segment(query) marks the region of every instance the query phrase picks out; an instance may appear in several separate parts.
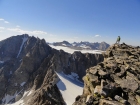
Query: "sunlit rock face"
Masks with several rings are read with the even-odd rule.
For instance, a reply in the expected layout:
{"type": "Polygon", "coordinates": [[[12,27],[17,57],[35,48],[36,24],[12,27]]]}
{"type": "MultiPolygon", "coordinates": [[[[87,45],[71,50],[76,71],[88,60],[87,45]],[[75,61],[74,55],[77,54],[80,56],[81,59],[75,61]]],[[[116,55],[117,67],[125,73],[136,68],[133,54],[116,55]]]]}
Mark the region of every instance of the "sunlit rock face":
{"type": "Polygon", "coordinates": [[[0,104],[13,104],[15,103],[29,105],[65,105],[65,103],[57,85],[56,85],[60,80],[57,75],[56,72],[63,72],[64,74],[69,75],[76,73],[77,74],[76,79],[81,80],[82,82],[82,78],[86,73],[86,69],[93,66],[97,65],[99,62],[103,61],[103,57],[102,54],[88,54],[90,53],[83,54],[80,52],[76,52],[72,54],[67,53],[62,50],[59,51],[52,48],[48,45],[44,39],[35,38],[34,36],[30,36],[26,34],[22,35],[20,35],[11,37],[4,40],[0,41],[0,104]]]}
{"type": "Polygon", "coordinates": [[[83,78],[84,82],[84,85],[83,94],[76,97],[75,102],[73,105],[86,105],[84,104],[91,105],[140,105],[140,87],[139,89],[140,83],[140,47],[134,47],[127,45],[124,43],[119,45],[118,44],[114,45],[113,45],[107,49],[107,51],[103,54],[104,58],[104,61],[100,63],[96,66],[90,68],[86,70],[86,74],[83,78]]]}

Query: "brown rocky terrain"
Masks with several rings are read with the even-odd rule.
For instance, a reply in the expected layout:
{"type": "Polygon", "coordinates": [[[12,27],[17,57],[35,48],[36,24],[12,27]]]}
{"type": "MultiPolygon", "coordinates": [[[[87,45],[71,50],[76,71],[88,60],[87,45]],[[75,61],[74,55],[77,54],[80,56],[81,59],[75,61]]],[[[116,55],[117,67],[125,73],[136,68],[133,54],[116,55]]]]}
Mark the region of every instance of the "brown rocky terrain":
{"type": "Polygon", "coordinates": [[[0,41],[0,105],[8,104],[13,103],[21,99],[21,98],[26,91],[30,91],[33,90],[32,94],[24,96],[24,102],[22,102],[26,105],[65,105],[65,103],[61,94],[56,84],[59,80],[59,79],[55,72],[63,72],[66,74],[71,74],[71,72],[77,73],[79,76],[79,80],[82,80],[82,78],[86,73],[86,69],[93,66],[98,65],[96,64],[104,60],[102,54],[83,54],[80,52],[76,52],[72,54],[67,53],[62,50],[59,51],[51,48],[49,45],[47,45],[45,40],[29,36],[26,34],[23,35],[20,35],[11,37],[2,41],[0,41]]]}
{"type": "Polygon", "coordinates": [[[124,43],[119,45],[114,45],[108,48],[106,52],[107,53],[102,54],[104,55],[104,61],[100,63],[96,66],[90,67],[90,68],[86,70],[86,74],[83,78],[84,82],[84,85],[83,94],[76,97],[75,102],[73,105],[140,105],[140,47],[135,47],[129,46],[124,43]]]}

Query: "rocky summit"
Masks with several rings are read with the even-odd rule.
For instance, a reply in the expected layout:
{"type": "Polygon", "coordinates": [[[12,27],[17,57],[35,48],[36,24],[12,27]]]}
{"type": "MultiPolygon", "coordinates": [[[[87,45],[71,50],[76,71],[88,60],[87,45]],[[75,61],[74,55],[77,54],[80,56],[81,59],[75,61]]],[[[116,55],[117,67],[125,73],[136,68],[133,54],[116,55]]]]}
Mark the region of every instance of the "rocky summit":
{"type": "Polygon", "coordinates": [[[140,47],[133,47],[124,43],[119,45],[117,44],[115,44],[109,47],[105,53],[103,54],[104,58],[104,61],[100,63],[96,66],[90,67],[90,68],[86,70],[86,74],[83,78],[84,82],[84,85],[83,94],[76,97],[74,102],[73,105],[140,105],[140,47]]]}
{"type": "Polygon", "coordinates": [[[4,40],[0,41],[0,105],[12,104],[15,103],[18,105],[22,104],[23,105],[65,105],[65,103],[64,98],[60,92],[59,88],[57,86],[58,81],[60,81],[59,77],[58,77],[56,72],[62,72],[66,74],[67,75],[71,75],[72,73],[76,73],[79,77],[78,79],[82,81],[82,77],[86,74],[86,69],[87,69],[98,64],[98,63],[103,61],[103,55],[101,54],[88,54],[90,53],[83,54],[80,52],[75,52],[72,54],[67,53],[62,50],[56,50],[52,48],[48,45],[44,39],[40,39],[33,36],[30,36],[26,34],[22,35],[13,36],[4,40]],[[16,103],[16,102],[20,102],[21,103],[16,103]]]}

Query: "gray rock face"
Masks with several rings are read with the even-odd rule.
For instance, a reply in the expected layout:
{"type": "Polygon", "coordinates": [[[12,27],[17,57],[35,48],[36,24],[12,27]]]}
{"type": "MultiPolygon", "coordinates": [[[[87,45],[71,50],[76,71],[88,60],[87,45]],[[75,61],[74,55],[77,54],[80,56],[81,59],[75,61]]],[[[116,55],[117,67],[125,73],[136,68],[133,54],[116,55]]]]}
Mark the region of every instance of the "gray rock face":
{"type": "MultiPolygon", "coordinates": [[[[18,93],[19,91],[19,95],[18,95],[19,97],[21,93],[27,89],[29,89],[33,87],[34,86],[33,82],[36,77],[38,77],[38,74],[34,75],[33,75],[41,66],[44,60],[50,55],[51,55],[52,50],[46,43],[44,39],[40,40],[40,39],[34,37],[30,37],[27,35],[20,35],[22,36],[17,36],[9,38],[0,42],[1,47],[2,46],[0,50],[4,53],[3,54],[1,57],[0,61],[3,61],[2,65],[1,63],[0,74],[0,84],[2,84],[0,88],[0,97],[1,103],[11,103],[18,98],[13,95],[17,92],[18,93]],[[12,100],[11,98],[8,102],[3,98],[7,95],[14,96],[12,100]],[[12,49],[8,47],[10,47],[10,45],[12,45],[12,49]],[[6,55],[5,53],[6,51],[6,55]],[[20,44],[17,44],[18,43],[20,44]],[[14,50],[15,49],[17,50],[14,50]]],[[[63,102],[63,99],[59,100],[63,102]]],[[[61,97],[60,93],[59,96],[57,97],[61,97]]],[[[51,87],[54,88],[54,86],[51,87]]],[[[47,68],[46,70],[48,70],[47,68]]]]}
{"type": "Polygon", "coordinates": [[[90,53],[83,54],[80,52],[75,52],[72,54],[67,53],[62,50],[59,51],[61,52],[54,52],[54,55],[51,61],[52,63],[53,61],[54,67],[57,72],[62,71],[66,74],[71,74],[71,72],[77,73],[79,75],[79,79],[82,80],[82,78],[86,73],[86,69],[92,66],[96,65],[100,62],[103,61],[103,56],[100,54],[88,54],[90,53]]]}
{"type": "Polygon", "coordinates": [[[29,91],[27,90],[33,89],[34,91],[33,96],[28,98],[28,97],[24,99],[27,101],[23,102],[27,105],[65,105],[65,103],[56,84],[59,80],[58,77],[55,72],[63,72],[66,74],[71,74],[71,72],[77,73],[79,76],[79,80],[82,80],[82,78],[86,73],[86,69],[90,67],[95,65],[100,62],[103,61],[103,56],[100,54],[83,54],[79,52],[75,52],[74,54],[70,54],[65,52],[62,50],[58,51],[58,50],[53,49],[47,45],[44,39],[34,38],[36,37],[31,37],[26,34],[24,35],[20,35],[12,37],[9,38],[0,42],[0,74],[0,104],[5,104],[9,103],[9,104],[19,100],[23,95],[24,91],[29,91]],[[12,98],[8,100],[4,99],[9,95],[13,97],[12,98]]]}
{"type": "Polygon", "coordinates": [[[114,45],[109,48],[108,49],[103,55],[104,55],[104,61],[100,63],[96,66],[92,67],[88,69],[87,70],[86,76],[83,77],[84,83],[83,95],[79,96],[80,98],[76,100],[76,102],[72,105],[77,105],[81,104],[82,105],[86,105],[86,101],[83,101],[83,99],[88,98],[90,94],[90,98],[92,98],[92,102],[90,99],[90,104],[87,105],[140,105],[140,77],[139,79],[140,71],[140,58],[139,60],[140,54],[140,47],[135,47],[129,46],[124,43],[120,45],[114,45]]]}

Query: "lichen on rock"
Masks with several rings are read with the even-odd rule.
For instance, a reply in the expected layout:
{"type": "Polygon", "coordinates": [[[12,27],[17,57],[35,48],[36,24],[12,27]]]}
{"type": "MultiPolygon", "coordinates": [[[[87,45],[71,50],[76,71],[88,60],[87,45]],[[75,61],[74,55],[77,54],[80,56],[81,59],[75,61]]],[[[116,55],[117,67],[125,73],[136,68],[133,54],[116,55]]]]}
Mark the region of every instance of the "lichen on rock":
{"type": "Polygon", "coordinates": [[[72,104],[75,105],[140,105],[140,47],[134,47],[124,43],[119,45],[118,44],[110,46],[104,54],[103,52],[104,60],[104,61],[100,63],[96,66],[87,69],[86,74],[83,78],[84,82],[84,86],[83,93],[78,100],[74,101],[76,102],[72,104]],[[83,99],[84,98],[88,101],[82,101],[83,99]]]}

